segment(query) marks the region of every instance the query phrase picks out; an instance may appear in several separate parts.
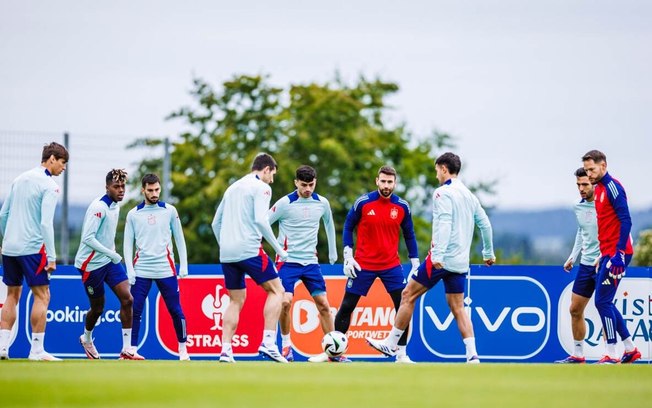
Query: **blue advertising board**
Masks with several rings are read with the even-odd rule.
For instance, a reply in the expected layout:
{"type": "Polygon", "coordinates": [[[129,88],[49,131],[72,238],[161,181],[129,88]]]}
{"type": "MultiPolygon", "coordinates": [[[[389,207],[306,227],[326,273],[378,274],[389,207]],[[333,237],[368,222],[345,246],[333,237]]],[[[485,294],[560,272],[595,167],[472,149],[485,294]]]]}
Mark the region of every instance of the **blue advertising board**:
{"type": "MultiPolygon", "coordinates": [[[[472,266],[466,285],[465,304],[473,322],[478,352],[484,362],[549,362],[565,357],[573,350],[569,311],[572,283],[576,271],[567,273],[557,266],[472,266]]],[[[190,352],[192,359],[215,358],[220,349],[221,317],[228,302],[220,265],[190,265],[190,276],[180,282],[182,303],[187,320],[190,352]]],[[[415,308],[408,351],[412,359],[419,362],[464,361],[464,348],[456,323],[447,306],[443,285],[439,284],[422,297],[415,308]]],[[[54,355],[64,358],[85,358],[79,343],[88,302],[76,269],[60,265],[51,280],[51,301],[47,315],[45,348],[54,355]]],[[[620,284],[614,302],[625,318],[633,339],[643,356],[642,361],[650,363],[652,352],[652,273],[649,268],[631,267],[620,284]]],[[[157,289],[153,288],[148,298],[141,326],[139,352],[149,359],[177,359],[173,328],[157,289]]],[[[107,289],[105,309],[94,331],[95,343],[103,358],[117,358],[121,349],[120,305],[115,296],[107,289]]],[[[33,294],[25,287],[18,308],[16,324],[13,329],[10,357],[24,358],[29,354],[30,342],[29,317],[33,294]]],[[[604,350],[599,317],[591,301],[585,313],[587,328],[585,347],[587,359],[599,359],[604,350]]],[[[240,354],[244,358],[252,358],[262,332],[262,321],[249,319],[236,334],[243,347],[240,354]]],[[[260,315],[265,292],[254,286],[248,292],[249,313],[260,315]]],[[[342,265],[321,265],[328,284],[341,283],[342,265]]],[[[294,311],[292,321],[297,332],[305,332],[306,322],[302,315],[310,308],[303,304],[294,311]]],[[[356,311],[356,316],[372,316],[381,306],[365,305],[356,311]]],[[[377,361],[387,361],[366,351],[349,357],[377,361]]],[[[6,287],[0,283],[0,310],[6,296],[6,287]]],[[[339,306],[338,300],[330,299],[333,314],[339,306]]],[[[393,322],[394,313],[383,315],[393,322]]],[[[379,333],[387,333],[386,324],[379,333]]],[[[306,359],[299,353],[298,360],[306,359]]]]}

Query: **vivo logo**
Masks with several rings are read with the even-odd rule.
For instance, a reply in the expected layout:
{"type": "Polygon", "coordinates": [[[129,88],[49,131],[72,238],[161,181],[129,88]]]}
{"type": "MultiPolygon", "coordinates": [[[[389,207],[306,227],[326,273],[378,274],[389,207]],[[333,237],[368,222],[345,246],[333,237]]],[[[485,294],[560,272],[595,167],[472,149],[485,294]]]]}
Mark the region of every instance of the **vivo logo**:
{"type": "MultiPolygon", "coordinates": [[[[477,349],[481,358],[499,360],[505,359],[514,360],[528,359],[541,351],[549,338],[550,328],[550,300],[548,292],[539,282],[532,278],[524,276],[472,276],[467,284],[466,311],[469,315],[474,326],[477,349]],[[472,287],[468,297],[468,284],[472,287]]],[[[415,323],[419,325],[418,331],[426,348],[436,356],[444,358],[465,358],[465,351],[456,322],[446,303],[443,285],[441,283],[421,297],[415,323]]]]}
{"type": "MultiPolygon", "coordinates": [[[[526,333],[533,332],[537,332],[543,329],[546,323],[546,314],[541,308],[535,307],[504,307],[500,313],[493,319],[487,313],[483,307],[477,307],[473,308],[467,307],[466,310],[473,321],[473,310],[475,312],[486,329],[491,332],[495,332],[499,330],[504,323],[509,324],[516,331],[526,333]],[[527,322],[521,322],[527,318],[529,314],[534,320],[527,319],[527,322]],[[507,319],[508,315],[511,318],[507,319]]],[[[451,311],[443,322],[439,319],[434,309],[430,306],[426,306],[425,310],[428,316],[438,330],[443,331],[448,330],[454,317],[451,311]]]]}

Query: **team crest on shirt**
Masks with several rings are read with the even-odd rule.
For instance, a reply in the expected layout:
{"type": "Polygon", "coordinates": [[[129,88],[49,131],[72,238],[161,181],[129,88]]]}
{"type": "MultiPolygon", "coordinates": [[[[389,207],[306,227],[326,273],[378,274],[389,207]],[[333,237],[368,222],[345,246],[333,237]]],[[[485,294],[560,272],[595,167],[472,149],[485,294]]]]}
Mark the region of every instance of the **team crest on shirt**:
{"type": "Polygon", "coordinates": [[[156,219],[155,215],[149,215],[147,219],[149,225],[155,225],[156,223],[156,219]]]}
{"type": "Polygon", "coordinates": [[[398,215],[398,209],[395,207],[393,207],[390,211],[390,218],[393,219],[397,219],[398,215]]]}

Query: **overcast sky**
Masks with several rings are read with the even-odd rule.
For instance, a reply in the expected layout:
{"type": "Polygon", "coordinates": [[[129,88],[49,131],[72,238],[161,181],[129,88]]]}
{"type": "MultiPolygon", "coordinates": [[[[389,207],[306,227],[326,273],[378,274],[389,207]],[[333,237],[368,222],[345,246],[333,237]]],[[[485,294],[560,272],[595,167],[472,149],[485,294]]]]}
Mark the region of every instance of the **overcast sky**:
{"type": "MultiPolygon", "coordinates": [[[[607,154],[610,172],[625,185],[632,208],[652,207],[648,170],[652,139],[652,1],[549,0],[543,1],[500,0],[478,1],[261,1],[0,1],[0,137],[8,131],[70,132],[74,135],[113,135],[122,145],[133,135],[176,135],[183,124],[163,121],[166,115],[191,101],[188,95],[193,74],[217,85],[237,74],[269,74],[273,85],[331,80],[336,70],[352,82],[360,73],[400,84],[400,94],[390,99],[392,121],[405,121],[414,133],[424,135],[435,129],[455,135],[464,166],[461,176],[467,182],[498,179],[497,195],[487,201],[504,209],[568,206],[578,198],[573,173],[585,152],[596,147],[607,154]]],[[[85,165],[101,168],[100,174],[115,166],[115,156],[103,154],[101,148],[85,165]]],[[[98,195],[94,192],[71,188],[72,199],[98,195]]],[[[21,171],[39,162],[29,158],[21,171]]],[[[5,155],[10,147],[6,140],[0,140],[5,155]]],[[[8,186],[1,185],[2,197],[8,186]]]]}

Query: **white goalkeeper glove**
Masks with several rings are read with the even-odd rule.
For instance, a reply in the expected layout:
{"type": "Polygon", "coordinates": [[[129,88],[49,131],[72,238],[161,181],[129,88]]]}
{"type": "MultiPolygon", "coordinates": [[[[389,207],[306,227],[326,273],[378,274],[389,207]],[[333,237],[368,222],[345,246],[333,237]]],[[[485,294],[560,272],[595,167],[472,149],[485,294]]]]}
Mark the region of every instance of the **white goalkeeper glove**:
{"type": "Polygon", "coordinates": [[[348,247],[344,247],[343,256],[344,254],[344,262],[343,267],[344,275],[352,279],[356,278],[357,274],[356,270],[359,271],[361,270],[361,267],[353,257],[353,253],[352,248],[348,247]]]}
{"type": "Polygon", "coordinates": [[[410,271],[410,275],[416,275],[417,273],[417,271],[420,265],[419,259],[417,258],[410,258],[410,260],[412,267],[410,271]]]}

